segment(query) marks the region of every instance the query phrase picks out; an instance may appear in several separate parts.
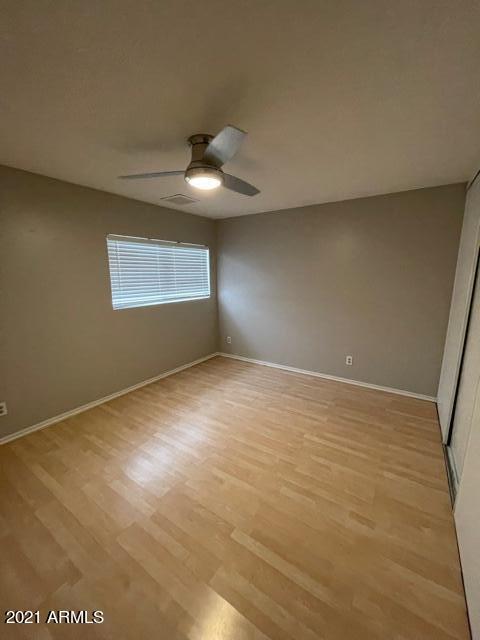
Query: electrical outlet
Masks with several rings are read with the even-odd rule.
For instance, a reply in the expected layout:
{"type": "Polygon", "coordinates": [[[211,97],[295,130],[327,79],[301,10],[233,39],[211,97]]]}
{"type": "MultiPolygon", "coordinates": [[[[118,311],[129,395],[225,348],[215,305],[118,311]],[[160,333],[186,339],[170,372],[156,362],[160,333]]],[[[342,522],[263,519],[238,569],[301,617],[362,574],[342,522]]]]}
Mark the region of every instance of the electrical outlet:
{"type": "Polygon", "coordinates": [[[7,406],[6,402],[0,402],[0,416],[8,415],[7,414],[7,406]]]}
{"type": "Polygon", "coordinates": [[[226,342],[227,344],[231,344],[232,343],[232,339],[231,336],[227,336],[226,338],[226,342]]]}
{"type": "Polygon", "coordinates": [[[353,365],[353,356],[349,355],[347,356],[346,357],[346,361],[345,359],[346,365],[353,365]]]}

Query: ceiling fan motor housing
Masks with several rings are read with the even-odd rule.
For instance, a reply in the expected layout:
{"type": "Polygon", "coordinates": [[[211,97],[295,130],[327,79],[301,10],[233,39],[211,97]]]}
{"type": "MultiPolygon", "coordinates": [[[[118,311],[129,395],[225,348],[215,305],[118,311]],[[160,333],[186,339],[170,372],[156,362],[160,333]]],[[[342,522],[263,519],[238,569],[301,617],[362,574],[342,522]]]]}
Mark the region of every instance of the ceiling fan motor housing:
{"type": "Polygon", "coordinates": [[[185,172],[185,180],[188,182],[192,177],[203,176],[214,176],[221,180],[223,184],[223,172],[218,166],[211,162],[206,161],[204,157],[205,150],[213,138],[214,136],[207,134],[195,134],[188,138],[188,141],[191,147],[191,160],[185,172]]]}
{"type": "Polygon", "coordinates": [[[235,156],[247,132],[228,124],[215,136],[208,134],[196,134],[189,137],[188,142],[191,147],[191,160],[186,170],[160,171],[118,176],[122,179],[135,180],[140,179],[159,178],[182,175],[187,183],[194,188],[207,191],[223,186],[228,190],[244,195],[251,196],[256,196],[260,192],[256,187],[241,179],[228,173],[223,172],[222,167],[235,156]]]}

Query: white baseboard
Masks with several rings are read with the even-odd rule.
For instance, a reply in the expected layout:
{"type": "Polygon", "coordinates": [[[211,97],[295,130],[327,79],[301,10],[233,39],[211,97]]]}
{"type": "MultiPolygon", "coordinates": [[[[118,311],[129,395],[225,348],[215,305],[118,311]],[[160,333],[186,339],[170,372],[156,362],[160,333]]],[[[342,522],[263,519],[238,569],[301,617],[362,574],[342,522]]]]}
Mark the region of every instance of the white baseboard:
{"type": "Polygon", "coordinates": [[[381,386],[373,384],[345,378],[317,372],[274,363],[265,361],[262,361],[233,354],[219,352],[217,355],[256,364],[281,369],[290,372],[303,374],[342,383],[363,387],[374,390],[386,392],[432,402],[436,402],[437,399],[434,397],[389,387],[381,386]]]}
{"type": "Polygon", "coordinates": [[[33,432],[40,430],[97,406],[140,388],[189,368],[216,356],[219,354],[215,352],[166,372],[160,374],[156,376],[96,400],[80,406],[58,415],[0,438],[0,445],[9,442],[33,432]]]}

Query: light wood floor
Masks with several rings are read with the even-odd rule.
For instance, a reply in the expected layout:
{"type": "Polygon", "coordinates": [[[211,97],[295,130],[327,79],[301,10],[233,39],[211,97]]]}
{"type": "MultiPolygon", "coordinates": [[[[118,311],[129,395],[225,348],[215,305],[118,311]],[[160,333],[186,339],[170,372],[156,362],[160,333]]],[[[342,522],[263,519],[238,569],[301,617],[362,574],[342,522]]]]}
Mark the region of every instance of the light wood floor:
{"type": "Polygon", "coordinates": [[[231,640],[263,639],[282,640],[440,640],[469,638],[451,509],[434,404],[222,358],[216,358],[0,448],[0,520],[1,552],[0,597],[3,609],[39,609],[43,617],[50,609],[103,610],[106,619],[103,625],[2,625],[1,638],[71,638],[231,640]]]}

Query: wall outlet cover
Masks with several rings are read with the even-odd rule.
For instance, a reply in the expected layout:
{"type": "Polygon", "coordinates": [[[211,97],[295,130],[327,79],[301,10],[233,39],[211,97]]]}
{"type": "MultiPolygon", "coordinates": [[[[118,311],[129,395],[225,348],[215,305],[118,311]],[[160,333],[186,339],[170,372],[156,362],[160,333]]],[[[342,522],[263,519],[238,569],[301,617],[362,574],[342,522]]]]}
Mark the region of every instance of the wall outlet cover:
{"type": "Polygon", "coordinates": [[[226,342],[227,344],[231,344],[232,343],[232,339],[231,336],[227,336],[226,338],[226,342]]]}
{"type": "Polygon", "coordinates": [[[8,415],[6,402],[0,402],[0,416],[8,415]]]}
{"type": "Polygon", "coordinates": [[[353,365],[353,356],[349,356],[351,355],[347,356],[346,357],[346,365],[353,365]]]}

